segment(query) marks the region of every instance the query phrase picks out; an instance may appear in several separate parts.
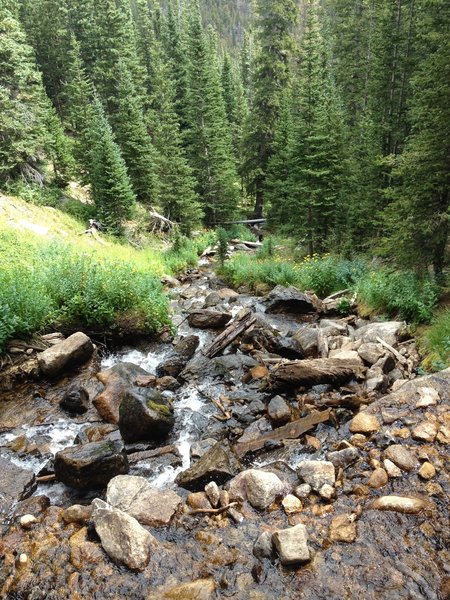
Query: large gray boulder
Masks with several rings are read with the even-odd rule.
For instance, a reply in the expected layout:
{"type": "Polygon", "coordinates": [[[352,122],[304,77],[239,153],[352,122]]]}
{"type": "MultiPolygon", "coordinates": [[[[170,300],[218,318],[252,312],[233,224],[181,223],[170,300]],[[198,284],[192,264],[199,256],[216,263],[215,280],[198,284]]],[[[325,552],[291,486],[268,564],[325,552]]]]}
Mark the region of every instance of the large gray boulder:
{"type": "Polygon", "coordinates": [[[48,377],[55,377],[70,368],[83,364],[92,356],[94,349],[92,342],[88,336],[81,332],[77,332],[61,342],[45,350],[38,355],[38,365],[42,374],[48,377]]]}
{"type": "Polygon", "coordinates": [[[404,328],[404,324],[402,322],[393,321],[389,322],[373,322],[357,329],[353,334],[353,340],[361,340],[363,344],[372,343],[377,343],[379,342],[378,338],[391,345],[395,345],[398,341],[404,328]]]}
{"type": "Polygon", "coordinates": [[[102,546],[111,559],[125,565],[131,569],[141,571],[146,567],[149,561],[152,548],[156,548],[157,542],[150,533],[139,524],[137,520],[120,510],[111,506],[99,499],[95,499],[92,503],[93,509],[92,517],[96,531],[100,538],[102,546]]]}
{"type": "Polygon", "coordinates": [[[182,498],[172,490],[168,489],[162,490],[152,487],[145,477],[120,475],[113,478],[108,484],[106,497],[108,504],[125,512],[136,519],[142,524],[155,527],[168,525],[178,508],[182,502],[182,498]]]}
{"type": "Polygon", "coordinates": [[[82,490],[103,488],[116,475],[127,473],[129,468],[127,456],[122,440],[104,440],[102,441],[76,445],[62,450],[55,455],[54,466],[56,479],[71,487],[82,490]]]}
{"type": "Polygon", "coordinates": [[[120,432],[124,440],[129,443],[137,441],[154,440],[165,436],[173,427],[175,422],[173,405],[170,400],[157,391],[151,389],[141,388],[128,390],[125,394],[119,409],[119,426],[120,432]]]}
{"type": "Polygon", "coordinates": [[[321,309],[321,302],[312,294],[306,294],[301,292],[296,288],[292,286],[286,287],[278,285],[269,293],[267,300],[268,300],[266,312],[280,314],[302,314],[313,313],[321,309]]]}

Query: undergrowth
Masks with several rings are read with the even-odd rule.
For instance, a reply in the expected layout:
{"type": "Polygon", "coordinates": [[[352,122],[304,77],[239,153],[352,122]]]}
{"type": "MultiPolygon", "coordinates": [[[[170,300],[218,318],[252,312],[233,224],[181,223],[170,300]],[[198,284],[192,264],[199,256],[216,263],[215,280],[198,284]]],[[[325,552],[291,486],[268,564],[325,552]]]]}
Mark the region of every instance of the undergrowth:
{"type": "Polygon", "coordinates": [[[436,316],[429,327],[423,332],[419,339],[419,348],[424,358],[422,365],[425,370],[433,372],[441,370],[450,367],[450,309],[447,308],[436,316]]]}

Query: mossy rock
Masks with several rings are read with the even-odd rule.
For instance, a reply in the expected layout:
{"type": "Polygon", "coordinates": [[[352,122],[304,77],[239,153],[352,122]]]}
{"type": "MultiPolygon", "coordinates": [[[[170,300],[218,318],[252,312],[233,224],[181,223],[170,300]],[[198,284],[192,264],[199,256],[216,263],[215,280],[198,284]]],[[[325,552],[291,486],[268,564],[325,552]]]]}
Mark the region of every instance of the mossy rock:
{"type": "Polygon", "coordinates": [[[122,437],[126,442],[145,441],[150,441],[158,439],[165,436],[172,428],[174,424],[174,413],[172,403],[160,393],[154,390],[133,388],[127,391],[121,404],[119,410],[119,427],[122,437]]]}

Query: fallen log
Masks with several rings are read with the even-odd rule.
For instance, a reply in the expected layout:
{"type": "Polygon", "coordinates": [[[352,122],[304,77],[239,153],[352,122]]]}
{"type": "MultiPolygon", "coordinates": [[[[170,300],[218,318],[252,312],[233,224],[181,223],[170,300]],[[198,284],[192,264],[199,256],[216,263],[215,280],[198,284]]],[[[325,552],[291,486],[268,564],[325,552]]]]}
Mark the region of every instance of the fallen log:
{"type": "Polygon", "coordinates": [[[318,424],[327,421],[330,417],[330,410],[326,410],[310,414],[310,415],[292,422],[268,432],[256,439],[248,442],[238,442],[232,449],[238,458],[243,457],[247,453],[256,451],[263,448],[267,441],[281,441],[285,439],[295,439],[318,424]]]}
{"type": "Polygon", "coordinates": [[[360,361],[351,359],[323,358],[318,359],[300,360],[285,362],[271,372],[269,381],[269,385],[273,388],[277,389],[282,388],[291,388],[301,386],[311,386],[321,384],[328,384],[339,385],[345,383],[354,378],[360,378],[364,376],[366,369],[362,366],[360,361]]]}
{"type": "Polygon", "coordinates": [[[216,338],[204,352],[204,355],[209,358],[214,358],[238,337],[242,333],[255,323],[256,319],[252,313],[248,312],[238,320],[233,322],[220,334],[216,338]]]}
{"type": "Polygon", "coordinates": [[[256,249],[262,247],[262,242],[257,242],[242,240],[237,239],[234,239],[230,240],[231,245],[232,244],[242,244],[250,248],[256,249]]]}

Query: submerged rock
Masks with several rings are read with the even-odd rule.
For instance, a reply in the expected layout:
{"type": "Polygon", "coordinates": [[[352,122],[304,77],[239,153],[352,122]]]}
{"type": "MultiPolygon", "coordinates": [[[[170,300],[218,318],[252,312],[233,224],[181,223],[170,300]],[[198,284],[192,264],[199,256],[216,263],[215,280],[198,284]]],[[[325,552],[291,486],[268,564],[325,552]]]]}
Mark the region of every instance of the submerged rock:
{"type": "Polygon", "coordinates": [[[205,578],[186,583],[181,584],[155,595],[151,594],[147,597],[147,600],[212,600],[216,585],[212,578],[205,578]]]}
{"type": "Polygon", "coordinates": [[[66,339],[40,353],[38,357],[38,366],[43,375],[50,377],[55,377],[68,369],[82,364],[88,360],[92,355],[94,351],[94,347],[90,338],[80,331],[70,336],[66,339]]]}
{"type": "Polygon", "coordinates": [[[134,570],[143,570],[149,562],[151,549],[156,546],[157,542],[150,533],[139,524],[137,520],[120,510],[111,506],[99,499],[94,499],[93,504],[93,520],[96,531],[100,538],[102,546],[107,554],[115,561],[121,563],[134,570]]]}
{"type": "Polygon", "coordinates": [[[140,390],[128,390],[125,394],[119,409],[119,428],[123,439],[127,442],[131,442],[145,440],[152,440],[160,438],[167,434],[172,428],[175,422],[173,405],[167,398],[160,393],[154,390],[141,388],[140,390]]]}
{"type": "Polygon", "coordinates": [[[329,532],[330,541],[351,543],[355,540],[357,535],[356,516],[355,514],[341,514],[334,517],[331,522],[329,532]]]}
{"type": "Polygon", "coordinates": [[[6,458],[0,457],[0,517],[7,515],[15,503],[28,497],[33,493],[37,486],[35,475],[31,470],[25,469],[8,461],[6,458]]]}
{"type": "Polygon", "coordinates": [[[128,470],[128,461],[123,442],[116,440],[105,440],[103,441],[77,445],[66,448],[55,455],[54,466],[56,479],[71,487],[82,490],[102,488],[115,476],[119,474],[126,474],[128,470]]]}
{"type": "Polygon", "coordinates": [[[302,562],[308,562],[310,559],[310,551],[307,544],[308,538],[306,527],[302,524],[299,524],[293,527],[275,532],[272,538],[275,546],[279,554],[281,563],[285,565],[290,565],[302,562]]]}
{"type": "Polygon", "coordinates": [[[409,514],[416,514],[422,511],[429,504],[425,500],[418,498],[390,495],[378,498],[372,503],[371,508],[373,509],[399,512],[409,514]]]}
{"type": "Polygon", "coordinates": [[[180,486],[194,491],[198,491],[202,490],[205,484],[211,481],[215,481],[220,484],[233,477],[235,473],[230,458],[229,454],[219,442],[210,449],[205,452],[202,457],[189,468],[178,475],[175,481],[180,486]]]}
{"type": "Polygon", "coordinates": [[[142,524],[156,527],[168,525],[181,503],[183,499],[170,489],[161,490],[153,487],[144,477],[123,475],[120,475],[113,478],[108,484],[106,497],[108,504],[125,512],[136,519],[142,524]]]}

